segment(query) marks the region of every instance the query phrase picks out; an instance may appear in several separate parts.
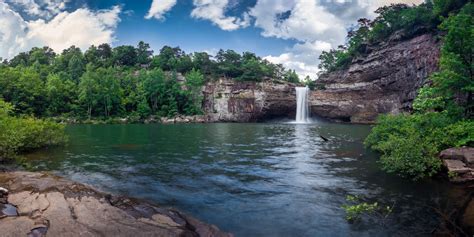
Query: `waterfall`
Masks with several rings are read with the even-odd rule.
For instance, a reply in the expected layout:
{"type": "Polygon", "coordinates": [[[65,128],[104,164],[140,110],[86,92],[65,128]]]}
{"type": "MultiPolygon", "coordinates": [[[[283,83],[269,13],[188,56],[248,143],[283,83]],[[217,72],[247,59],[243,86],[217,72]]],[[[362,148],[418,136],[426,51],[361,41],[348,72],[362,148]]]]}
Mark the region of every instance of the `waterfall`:
{"type": "Polygon", "coordinates": [[[309,117],[309,106],[308,102],[309,92],[310,91],[308,87],[296,87],[297,106],[296,117],[296,122],[299,123],[305,123],[309,122],[308,115],[309,117]]]}

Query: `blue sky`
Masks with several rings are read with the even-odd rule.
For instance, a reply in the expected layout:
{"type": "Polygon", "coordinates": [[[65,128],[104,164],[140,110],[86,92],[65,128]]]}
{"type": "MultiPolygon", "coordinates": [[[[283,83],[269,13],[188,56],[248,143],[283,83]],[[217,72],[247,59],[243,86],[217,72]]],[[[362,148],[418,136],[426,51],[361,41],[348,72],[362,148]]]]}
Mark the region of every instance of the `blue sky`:
{"type": "MultiPolygon", "coordinates": [[[[179,46],[187,52],[202,51],[216,51],[221,48],[226,49],[233,49],[240,52],[249,51],[265,56],[271,54],[279,54],[283,52],[286,47],[292,47],[293,40],[285,40],[274,38],[260,37],[260,29],[249,27],[232,31],[225,31],[205,20],[194,19],[189,15],[193,8],[192,1],[181,1],[170,11],[166,15],[165,20],[149,19],[143,19],[150,7],[135,3],[138,1],[124,1],[124,11],[131,10],[134,12],[129,15],[124,16],[123,20],[117,29],[117,42],[114,44],[135,44],[141,40],[150,43],[156,51],[164,45],[179,46]]],[[[247,10],[247,6],[239,4],[233,11],[237,16],[247,10]]]]}
{"type": "Polygon", "coordinates": [[[58,52],[73,44],[85,50],[92,44],[109,43],[115,46],[124,44],[135,45],[141,40],[149,43],[156,52],[165,45],[178,46],[187,52],[204,51],[214,53],[220,49],[232,49],[238,52],[250,51],[273,62],[282,64],[288,68],[294,69],[302,76],[309,75],[314,78],[317,72],[318,56],[323,51],[344,43],[347,29],[360,17],[372,18],[374,9],[386,4],[403,2],[409,4],[417,4],[423,0],[99,0],[2,0],[0,4],[0,57],[10,58],[20,52],[28,50],[32,47],[48,45],[58,52]]]}

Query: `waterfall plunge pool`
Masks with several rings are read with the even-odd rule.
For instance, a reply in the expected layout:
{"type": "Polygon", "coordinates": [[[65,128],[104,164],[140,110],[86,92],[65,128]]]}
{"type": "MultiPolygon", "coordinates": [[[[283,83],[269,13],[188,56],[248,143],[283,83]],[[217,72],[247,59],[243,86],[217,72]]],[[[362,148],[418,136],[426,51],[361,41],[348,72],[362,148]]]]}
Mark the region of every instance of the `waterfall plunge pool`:
{"type": "Polygon", "coordinates": [[[439,181],[427,181],[416,183],[387,174],[380,170],[376,162],[377,155],[365,149],[362,143],[370,130],[370,126],[332,123],[321,121],[308,124],[267,123],[255,124],[187,124],[165,125],[154,124],[106,125],[71,125],[66,128],[71,141],[67,147],[40,151],[26,156],[34,170],[47,170],[76,181],[86,183],[108,192],[139,198],[162,205],[175,207],[237,236],[416,236],[431,235],[430,231],[438,225],[439,219],[433,208],[443,207],[463,191],[447,183],[439,181]],[[350,224],[345,220],[345,213],[341,206],[346,203],[345,198],[349,194],[362,196],[382,204],[394,205],[393,213],[386,221],[385,225],[369,222],[350,224]],[[326,137],[330,141],[324,142],[318,135],[326,137]]]}

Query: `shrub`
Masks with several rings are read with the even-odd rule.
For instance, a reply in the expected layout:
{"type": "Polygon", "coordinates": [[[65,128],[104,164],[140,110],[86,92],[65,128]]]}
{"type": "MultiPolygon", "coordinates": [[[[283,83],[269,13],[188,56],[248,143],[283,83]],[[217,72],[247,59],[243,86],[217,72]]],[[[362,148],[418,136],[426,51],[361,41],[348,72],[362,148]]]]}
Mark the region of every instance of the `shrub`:
{"type": "Polygon", "coordinates": [[[0,134],[0,159],[11,158],[19,152],[23,152],[45,147],[59,145],[65,143],[67,139],[64,130],[64,125],[59,124],[51,121],[38,119],[30,117],[17,118],[9,115],[13,109],[11,105],[0,100],[0,131],[2,131],[0,134]]]}
{"type": "Polygon", "coordinates": [[[456,147],[473,144],[474,140],[474,121],[458,121],[444,113],[431,112],[433,113],[406,115],[384,115],[379,118],[378,124],[367,138],[365,144],[371,148],[381,153],[380,163],[385,171],[415,180],[431,176],[438,172],[441,166],[441,161],[436,155],[442,150],[451,147],[456,147]]]}

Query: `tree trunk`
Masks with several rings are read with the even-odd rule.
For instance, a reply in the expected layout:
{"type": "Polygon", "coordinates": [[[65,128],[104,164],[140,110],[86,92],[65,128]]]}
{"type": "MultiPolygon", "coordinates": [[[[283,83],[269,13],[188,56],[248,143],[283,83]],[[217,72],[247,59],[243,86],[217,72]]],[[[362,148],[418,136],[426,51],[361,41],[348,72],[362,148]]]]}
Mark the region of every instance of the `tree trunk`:
{"type": "Polygon", "coordinates": [[[89,102],[88,109],[88,115],[90,121],[91,117],[92,106],[89,102]]]}

